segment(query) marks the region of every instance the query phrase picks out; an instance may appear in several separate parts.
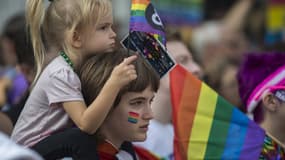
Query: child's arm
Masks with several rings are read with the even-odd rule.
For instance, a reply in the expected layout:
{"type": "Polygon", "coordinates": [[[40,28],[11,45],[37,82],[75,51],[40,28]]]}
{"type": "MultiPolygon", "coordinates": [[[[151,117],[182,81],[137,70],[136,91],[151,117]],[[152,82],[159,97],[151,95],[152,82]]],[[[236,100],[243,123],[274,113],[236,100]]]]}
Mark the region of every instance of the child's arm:
{"type": "Polygon", "coordinates": [[[79,128],[83,131],[89,134],[94,134],[103,122],[112,106],[117,95],[121,88],[133,80],[137,77],[134,65],[130,64],[136,59],[136,56],[132,56],[127,58],[120,64],[114,68],[110,77],[105,84],[99,94],[89,107],[87,108],[84,102],[77,101],[67,102],[63,102],[63,106],[65,110],[77,126],[79,128]]]}

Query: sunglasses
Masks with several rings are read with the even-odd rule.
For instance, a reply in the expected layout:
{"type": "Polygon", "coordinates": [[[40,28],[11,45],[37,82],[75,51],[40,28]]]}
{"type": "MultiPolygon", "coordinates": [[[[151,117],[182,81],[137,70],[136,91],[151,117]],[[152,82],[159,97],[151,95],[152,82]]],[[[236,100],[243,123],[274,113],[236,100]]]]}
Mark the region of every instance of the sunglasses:
{"type": "Polygon", "coordinates": [[[274,94],[275,96],[276,97],[283,102],[285,102],[285,86],[273,86],[268,88],[270,92],[274,94]]]}

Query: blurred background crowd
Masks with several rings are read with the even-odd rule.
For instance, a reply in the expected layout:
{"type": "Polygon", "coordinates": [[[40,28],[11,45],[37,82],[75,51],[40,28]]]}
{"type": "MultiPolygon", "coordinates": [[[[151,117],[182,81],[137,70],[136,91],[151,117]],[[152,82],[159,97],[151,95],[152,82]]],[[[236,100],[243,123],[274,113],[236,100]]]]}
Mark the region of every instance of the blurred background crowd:
{"type": "MultiPolygon", "coordinates": [[[[267,51],[285,52],[285,0],[151,0],[163,22],[166,30],[167,46],[173,57],[177,62],[187,66],[190,71],[205,82],[226,99],[235,106],[243,110],[242,103],[239,95],[238,88],[237,73],[242,61],[243,57],[246,53],[259,53],[267,51]]],[[[32,47],[27,33],[24,13],[25,9],[25,0],[1,0],[0,3],[0,113],[0,132],[10,135],[20,113],[29,94],[29,88],[33,81],[35,74],[35,66],[32,47]]],[[[130,0],[112,0],[113,5],[114,23],[113,28],[117,35],[117,44],[120,48],[120,41],[129,31],[130,8],[131,4],[130,0]]],[[[153,104],[154,119],[163,124],[171,124],[171,107],[164,107],[170,105],[169,90],[169,80],[161,80],[161,87],[153,104]]],[[[172,140],[167,137],[173,137],[172,126],[166,126],[165,130],[171,130],[161,137],[164,143],[168,138],[170,143],[165,145],[172,146],[172,140]]],[[[168,156],[168,152],[164,150],[160,155],[168,156]]],[[[48,59],[52,59],[55,55],[47,55],[48,59]]],[[[170,147],[170,153],[174,150],[170,147]]],[[[158,137],[160,137],[161,130],[158,137]]]]}
{"type": "MultiPolygon", "coordinates": [[[[241,104],[238,94],[238,89],[236,77],[236,73],[244,54],[248,52],[268,51],[272,50],[277,51],[284,51],[285,47],[285,1],[279,0],[184,0],[152,0],[152,1],[164,23],[167,33],[175,32],[180,34],[183,41],[189,48],[195,61],[201,66],[203,80],[219,93],[236,106],[240,108],[241,104]]],[[[34,75],[34,63],[32,50],[30,44],[26,41],[24,13],[25,0],[0,0],[0,31],[1,29],[0,41],[0,107],[3,112],[7,112],[12,120],[3,129],[8,135],[15,121],[20,109],[16,109],[17,106],[22,106],[34,75]]],[[[130,12],[130,0],[113,0],[114,18],[115,22],[114,29],[117,33],[118,43],[128,33],[128,29],[130,12]]],[[[5,119],[0,122],[5,122],[5,119]]]]}

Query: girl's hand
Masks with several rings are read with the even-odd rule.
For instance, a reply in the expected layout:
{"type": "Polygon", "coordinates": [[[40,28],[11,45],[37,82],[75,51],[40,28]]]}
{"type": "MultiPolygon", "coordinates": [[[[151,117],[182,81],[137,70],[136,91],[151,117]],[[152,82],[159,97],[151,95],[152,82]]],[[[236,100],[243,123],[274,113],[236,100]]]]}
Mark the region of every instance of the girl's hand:
{"type": "Polygon", "coordinates": [[[114,68],[109,79],[110,83],[117,85],[120,89],[121,88],[137,78],[137,74],[135,68],[136,67],[132,64],[131,63],[135,61],[137,58],[137,56],[135,55],[129,57],[124,59],[123,62],[122,62],[114,68]]]}

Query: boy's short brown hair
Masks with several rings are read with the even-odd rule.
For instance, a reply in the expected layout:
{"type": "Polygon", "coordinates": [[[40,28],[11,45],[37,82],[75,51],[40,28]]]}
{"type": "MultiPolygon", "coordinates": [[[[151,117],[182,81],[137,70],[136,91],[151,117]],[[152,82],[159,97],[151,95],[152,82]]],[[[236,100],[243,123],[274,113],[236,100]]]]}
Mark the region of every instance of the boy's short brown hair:
{"type": "MultiPolygon", "coordinates": [[[[79,76],[81,80],[82,86],[82,92],[87,106],[89,106],[98,95],[102,89],[104,85],[109,78],[112,72],[113,68],[121,63],[125,58],[129,57],[127,51],[123,50],[119,50],[109,53],[105,53],[97,54],[89,58],[80,68],[79,72],[79,76]]],[[[133,81],[124,87],[120,90],[114,103],[114,106],[118,105],[120,101],[122,96],[127,92],[140,92],[150,86],[155,93],[159,87],[159,77],[155,71],[146,63],[144,59],[139,56],[134,63],[137,73],[137,79],[133,81]]]]}

